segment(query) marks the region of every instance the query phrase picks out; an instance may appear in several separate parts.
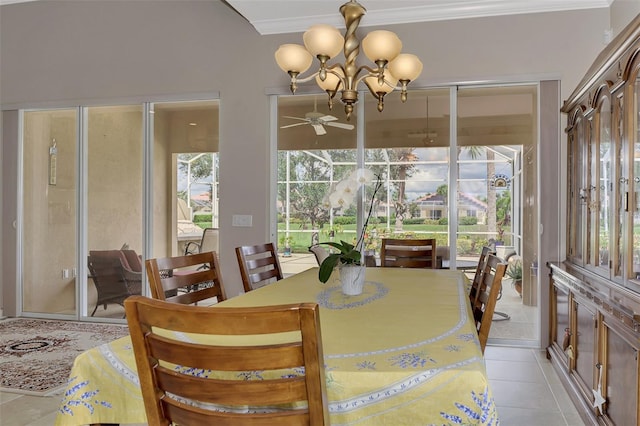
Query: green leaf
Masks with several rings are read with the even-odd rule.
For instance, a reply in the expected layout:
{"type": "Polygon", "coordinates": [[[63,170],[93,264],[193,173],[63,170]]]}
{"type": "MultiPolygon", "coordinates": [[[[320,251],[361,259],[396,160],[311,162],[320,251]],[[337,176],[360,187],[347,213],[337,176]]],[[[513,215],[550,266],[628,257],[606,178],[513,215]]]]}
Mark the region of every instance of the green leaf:
{"type": "Polygon", "coordinates": [[[323,283],[326,283],[330,277],[333,270],[338,263],[340,259],[340,255],[335,253],[329,255],[322,263],[320,266],[318,276],[319,280],[323,283]]]}
{"type": "Polygon", "coordinates": [[[319,244],[323,244],[328,245],[337,249],[341,251],[342,253],[343,248],[342,244],[334,242],[322,242],[319,244]]]}
{"type": "Polygon", "coordinates": [[[345,241],[341,240],[341,243],[344,248],[343,253],[346,253],[351,251],[354,249],[354,245],[351,244],[345,241]]]}

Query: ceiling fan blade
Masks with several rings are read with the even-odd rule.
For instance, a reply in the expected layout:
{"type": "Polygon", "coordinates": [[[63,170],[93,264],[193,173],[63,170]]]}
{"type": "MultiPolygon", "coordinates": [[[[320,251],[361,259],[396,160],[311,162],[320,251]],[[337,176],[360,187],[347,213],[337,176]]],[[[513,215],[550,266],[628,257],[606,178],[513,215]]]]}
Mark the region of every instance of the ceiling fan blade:
{"type": "Polygon", "coordinates": [[[324,115],[319,118],[319,120],[326,122],[334,121],[338,120],[338,118],[334,116],[328,115],[324,115]]]}
{"type": "Polygon", "coordinates": [[[304,122],[302,123],[296,123],[288,125],[283,126],[279,127],[282,129],[294,127],[304,125],[310,124],[308,122],[304,122]]]}
{"type": "Polygon", "coordinates": [[[312,123],[313,128],[315,129],[316,135],[321,136],[319,135],[324,135],[327,133],[324,127],[320,124],[314,124],[312,123]]]}
{"type": "Polygon", "coordinates": [[[345,129],[349,130],[353,130],[354,129],[354,125],[342,123],[339,123],[327,122],[326,125],[329,126],[345,129]]]}
{"type": "Polygon", "coordinates": [[[281,118],[287,118],[302,121],[309,121],[309,119],[307,118],[298,117],[290,116],[284,116],[281,118]]]}

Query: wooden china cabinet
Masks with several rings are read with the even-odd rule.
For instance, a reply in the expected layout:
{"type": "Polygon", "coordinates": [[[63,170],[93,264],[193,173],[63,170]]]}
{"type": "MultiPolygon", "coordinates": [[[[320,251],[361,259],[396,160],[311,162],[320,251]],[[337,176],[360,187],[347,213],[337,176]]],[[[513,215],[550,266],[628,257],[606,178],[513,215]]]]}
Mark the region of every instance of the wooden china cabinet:
{"type": "Polygon", "coordinates": [[[550,343],[548,354],[584,418],[589,423],[607,425],[640,425],[639,357],[640,343],[640,133],[640,14],[600,54],[579,85],[564,103],[561,111],[567,114],[567,261],[550,264],[550,343]]]}

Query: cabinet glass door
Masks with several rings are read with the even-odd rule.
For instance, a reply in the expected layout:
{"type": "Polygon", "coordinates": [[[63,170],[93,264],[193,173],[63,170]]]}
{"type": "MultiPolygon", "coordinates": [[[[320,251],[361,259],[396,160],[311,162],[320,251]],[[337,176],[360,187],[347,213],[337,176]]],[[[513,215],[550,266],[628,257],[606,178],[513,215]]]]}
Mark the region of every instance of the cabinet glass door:
{"type": "Polygon", "coordinates": [[[579,142],[584,140],[584,121],[581,115],[574,120],[574,125],[569,137],[569,161],[570,169],[568,175],[570,192],[569,197],[569,211],[568,232],[569,236],[568,251],[569,249],[568,257],[575,263],[580,265],[583,264],[585,222],[585,212],[587,200],[586,177],[585,167],[581,167],[586,161],[585,145],[579,142]]]}
{"type": "Polygon", "coordinates": [[[623,244],[624,240],[623,236],[623,232],[627,208],[628,174],[624,166],[625,159],[623,139],[624,119],[623,97],[618,97],[614,103],[614,126],[611,133],[615,136],[613,143],[616,155],[614,159],[615,169],[615,178],[613,182],[615,190],[615,210],[611,213],[614,217],[612,228],[614,236],[613,245],[610,250],[612,274],[614,279],[623,280],[623,244]]]}
{"type": "Polygon", "coordinates": [[[598,201],[597,234],[597,250],[596,254],[597,266],[602,269],[604,275],[609,277],[609,271],[611,212],[611,203],[613,186],[612,181],[612,159],[613,153],[611,139],[611,103],[608,96],[602,98],[598,114],[598,142],[595,154],[598,161],[598,176],[596,192],[598,201]]]}
{"type": "Polygon", "coordinates": [[[640,78],[636,78],[634,93],[634,114],[631,116],[634,117],[634,121],[633,131],[630,136],[630,141],[633,145],[632,165],[633,179],[630,183],[632,186],[632,191],[629,195],[630,209],[632,211],[631,220],[632,224],[631,228],[633,248],[633,268],[629,277],[637,283],[640,282],[640,139],[637,135],[637,132],[640,127],[640,120],[638,104],[638,97],[640,94],[640,78]]]}

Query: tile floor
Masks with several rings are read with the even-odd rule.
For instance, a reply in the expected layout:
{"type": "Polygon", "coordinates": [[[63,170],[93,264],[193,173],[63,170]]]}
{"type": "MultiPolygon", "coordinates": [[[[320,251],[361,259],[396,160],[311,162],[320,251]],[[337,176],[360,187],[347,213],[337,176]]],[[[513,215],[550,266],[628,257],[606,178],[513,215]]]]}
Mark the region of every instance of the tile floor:
{"type": "Polygon", "coordinates": [[[501,426],[583,426],[584,424],[550,363],[546,358],[545,351],[537,349],[491,346],[487,346],[485,353],[486,366],[490,384],[494,396],[501,426]]]}
{"type": "MultiPolygon", "coordinates": [[[[580,426],[584,425],[543,351],[533,349],[492,346],[487,346],[485,356],[488,375],[502,426],[580,426]]],[[[60,396],[39,397],[0,392],[0,425],[15,426],[42,426],[54,424],[60,396]]]]}

